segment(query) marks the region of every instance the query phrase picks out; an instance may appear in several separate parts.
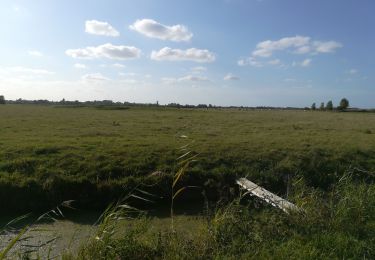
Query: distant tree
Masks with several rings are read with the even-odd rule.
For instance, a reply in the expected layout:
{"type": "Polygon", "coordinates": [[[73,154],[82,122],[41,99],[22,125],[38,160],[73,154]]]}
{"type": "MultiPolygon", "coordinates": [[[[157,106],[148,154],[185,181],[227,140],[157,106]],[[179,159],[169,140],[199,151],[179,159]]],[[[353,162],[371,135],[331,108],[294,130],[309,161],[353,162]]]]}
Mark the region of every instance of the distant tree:
{"type": "Polygon", "coordinates": [[[333,103],[331,100],[327,102],[326,106],[326,110],[332,111],[333,109],[333,103]]]}
{"type": "Polygon", "coordinates": [[[321,111],[325,110],[324,102],[321,102],[319,109],[319,110],[323,110],[321,111]]]}
{"type": "Polygon", "coordinates": [[[339,110],[343,110],[348,108],[349,107],[349,103],[348,99],[344,98],[342,100],[341,98],[340,104],[338,108],[339,110]]]}
{"type": "Polygon", "coordinates": [[[5,99],[3,95],[0,95],[0,104],[5,104],[5,99]]]}
{"type": "Polygon", "coordinates": [[[207,108],[209,107],[205,104],[199,104],[198,103],[197,108],[207,108]]]}
{"type": "Polygon", "coordinates": [[[311,110],[316,110],[316,103],[313,103],[311,106],[311,110]]]}

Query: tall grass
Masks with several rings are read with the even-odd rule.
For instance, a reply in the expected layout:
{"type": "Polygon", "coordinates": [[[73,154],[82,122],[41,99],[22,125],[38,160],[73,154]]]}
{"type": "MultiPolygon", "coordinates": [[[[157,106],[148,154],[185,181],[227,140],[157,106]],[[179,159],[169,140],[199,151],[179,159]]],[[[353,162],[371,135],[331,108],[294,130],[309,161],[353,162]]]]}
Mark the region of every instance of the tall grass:
{"type": "MultiPolygon", "coordinates": [[[[178,153],[182,153],[176,160],[179,168],[173,176],[171,188],[171,196],[170,209],[171,225],[172,231],[174,228],[174,210],[175,200],[185,191],[190,188],[199,188],[196,186],[185,186],[179,187],[179,182],[183,177],[191,163],[196,162],[195,158],[199,155],[190,150],[191,146],[195,141],[189,141],[189,143],[183,145],[178,149],[178,153]]],[[[184,139],[188,139],[188,136],[184,135],[180,135],[179,137],[184,139]]]]}
{"type": "Polygon", "coordinates": [[[217,208],[213,215],[202,229],[197,229],[192,237],[176,228],[172,230],[168,228],[162,231],[149,231],[149,227],[153,223],[147,218],[138,218],[134,220],[133,225],[129,228],[119,237],[111,237],[103,243],[89,243],[84,245],[78,255],[71,255],[65,259],[236,259],[373,259],[375,255],[375,211],[374,207],[375,199],[375,187],[373,183],[355,182],[351,175],[347,175],[335,184],[331,192],[325,193],[307,186],[300,181],[293,188],[291,198],[306,211],[288,215],[279,210],[266,205],[256,208],[257,202],[240,197],[231,203],[217,208]]]}
{"type": "MultiPolygon", "coordinates": [[[[64,252],[62,258],[66,260],[71,259],[232,259],[236,258],[243,259],[373,259],[375,255],[375,184],[365,178],[360,179],[351,168],[336,181],[328,191],[323,190],[309,186],[303,178],[291,179],[289,199],[305,210],[287,214],[260,201],[243,194],[230,203],[218,205],[211,215],[201,216],[208,220],[200,222],[201,228],[194,229],[189,233],[180,229],[176,222],[172,228],[151,229],[152,221],[147,214],[126,203],[132,198],[145,199],[141,194],[149,194],[138,187],[130,194],[107,208],[98,220],[95,230],[90,239],[83,241],[78,252],[64,252]]],[[[55,210],[50,212],[45,216],[56,214],[55,210]]],[[[176,186],[180,179],[175,175],[176,186]]],[[[25,234],[21,230],[20,237],[25,234]]],[[[9,245],[13,247],[13,242],[9,245]]],[[[9,250],[3,252],[7,254],[9,250]]]]}
{"type": "MultiPolygon", "coordinates": [[[[46,240],[37,238],[44,235],[43,234],[49,230],[45,229],[41,229],[36,226],[43,222],[56,222],[57,220],[65,217],[63,213],[63,208],[72,208],[71,204],[73,201],[64,201],[59,205],[35,218],[33,218],[31,213],[13,219],[4,226],[0,228],[0,240],[7,238],[11,240],[7,241],[0,241],[0,247],[0,260],[11,258],[15,258],[15,254],[23,258],[33,257],[39,258],[40,250],[52,246],[57,237],[55,236],[46,240]]],[[[46,256],[49,258],[50,249],[46,256]]]]}

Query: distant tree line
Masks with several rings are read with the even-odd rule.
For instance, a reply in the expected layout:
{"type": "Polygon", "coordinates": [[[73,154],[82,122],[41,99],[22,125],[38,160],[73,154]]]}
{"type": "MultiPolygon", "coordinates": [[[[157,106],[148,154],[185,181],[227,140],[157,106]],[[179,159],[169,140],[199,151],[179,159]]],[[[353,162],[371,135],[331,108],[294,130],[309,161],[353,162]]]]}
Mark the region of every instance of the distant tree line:
{"type": "Polygon", "coordinates": [[[160,105],[158,101],[154,103],[145,103],[127,102],[129,101],[121,102],[115,102],[111,100],[103,100],[85,101],[81,101],[77,100],[71,101],[64,99],[57,101],[51,101],[43,99],[35,100],[28,100],[20,98],[16,100],[8,100],[7,103],[12,104],[32,104],[45,105],[68,106],[115,106],[138,107],[165,107],[187,109],[197,108],[198,109],[219,109],[226,108],[244,110],[302,110],[305,108],[291,107],[282,107],[260,106],[251,107],[247,106],[218,106],[211,104],[201,104],[195,105],[187,104],[171,103],[164,105],[160,105]]]}
{"type": "MultiPolygon", "coordinates": [[[[326,104],[323,102],[322,101],[319,107],[319,110],[324,111],[331,111],[336,109],[337,110],[341,110],[339,111],[345,110],[349,108],[349,103],[348,99],[344,98],[342,98],[339,104],[336,108],[333,105],[333,104],[332,100],[329,100],[326,104]]],[[[316,103],[314,102],[311,106],[311,110],[317,110],[316,103]]]]}
{"type": "MultiPolygon", "coordinates": [[[[332,100],[329,100],[327,103],[321,102],[318,109],[316,103],[314,103],[309,107],[299,108],[301,107],[283,107],[261,106],[256,106],[252,107],[248,106],[218,106],[210,104],[203,104],[193,105],[187,104],[171,103],[164,105],[160,105],[158,101],[154,103],[145,103],[127,102],[129,101],[121,102],[115,102],[111,100],[78,101],[80,100],[69,101],[64,99],[57,101],[50,101],[45,99],[33,100],[28,100],[20,98],[16,100],[6,100],[4,96],[0,94],[0,104],[30,104],[45,105],[68,106],[80,106],[85,107],[94,106],[105,107],[109,106],[124,107],[163,107],[193,109],[193,108],[202,109],[227,109],[250,110],[317,110],[328,111],[337,110],[341,111],[349,109],[349,103],[348,99],[344,98],[342,99],[337,107],[334,107],[332,100]]],[[[350,111],[367,112],[375,112],[375,109],[362,109],[350,108],[350,111]]]]}

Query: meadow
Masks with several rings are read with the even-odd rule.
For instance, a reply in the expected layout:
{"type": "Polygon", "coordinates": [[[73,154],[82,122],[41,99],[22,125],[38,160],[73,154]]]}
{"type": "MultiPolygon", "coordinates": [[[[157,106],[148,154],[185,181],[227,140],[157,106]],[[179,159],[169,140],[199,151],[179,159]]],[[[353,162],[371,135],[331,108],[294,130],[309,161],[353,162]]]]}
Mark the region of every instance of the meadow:
{"type": "MultiPolygon", "coordinates": [[[[343,112],[227,109],[181,109],[161,107],[89,107],[33,105],[0,105],[0,201],[1,217],[29,212],[41,212],[53,209],[63,201],[74,200],[74,208],[104,210],[111,203],[128,194],[127,200],[108,209],[95,227],[93,236],[85,239],[76,251],[64,250],[60,252],[61,259],[249,259],[315,259],[319,258],[340,259],[370,259],[374,256],[375,218],[374,206],[375,200],[374,178],[375,166],[375,114],[343,112]],[[235,184],[236,177],[245,177],[303,208],[303,213],[288,215],[243,195],[235,184]],[[169,219],[151,217],[139,208],[155,210],[159,207],[170,207],[171,197],[179,187],[195,186],[185,190],[176,198],[175,207],[191,207],[195,213],[192,222],[183,216],[169,219]],[[184,169],[173,192],[172,185],[180,168],[184,169]],[[187,157],[190,165],[179,163],[187,157]],[[132,219],[131,223],[123,222],[123,218],[132,219]]],[[[49,212],[54,216],[60,209],[49,212]]]]}
{"type": "Polygon", "coordinates": [[[370,171],[375,170],[375,113],[349,113],[306,111],[243,110],[237,109],[189,109],[157,108],[101,109],[97,107],[75,107],[32,105],[6,105],[0,107],[1,126],[0,131],[0,208],[9,211],[26,212],[51,208],[66,200],[76,200],[80,207],[103,209],[111,202],[141,183],[152,185],[148,190],[164,197],[169,197],[171,173],[175,170],[178,147],[187,143],[191,152],[199,154],[183,180],[184,184],[201,186],[201,190],[190,193],[182,198],[186,200],[202,200],[202,190],[209,199],[228,198],[233,189],[235,178],[247,176],[253,181],[280,195],[285,194],[288,179],[302,175],[310,186],[326,189],[348,168],[370,171]],[[152,173],[158,171],[157,177],[152,173]]]}

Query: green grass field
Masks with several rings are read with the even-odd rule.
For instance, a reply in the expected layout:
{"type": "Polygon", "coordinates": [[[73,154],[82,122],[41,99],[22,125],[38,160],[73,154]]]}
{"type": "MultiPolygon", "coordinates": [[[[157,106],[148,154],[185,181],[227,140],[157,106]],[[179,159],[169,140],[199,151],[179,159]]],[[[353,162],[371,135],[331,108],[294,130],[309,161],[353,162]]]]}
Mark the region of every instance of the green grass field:
{"type": "MultiPolygon", "coordinates": [[[[187,144],[191,155],[198,154],[176,186],[194,185],[199,188],[189,189],[175,200],[177,208],[189,202],[197,218],[188,224],[184,216],[178,216],[172,227],[169,219],[159,220],[148,216],[136,217],[122,208],[112,208],[98,226],[93,227],[94,234],[76,245],[76,251],[62,248],[55,242],[62,259],[298,259],[372,259],[375,254],[374,244],[375,220],[374,204],[375,200],[374,180],[375,162],[375,114],[367,113],[222,109],[212,110],[158,108],[102,109],[91,107],[60,107],[33,105],[0,105],[0,200],[1,217],[8,213],[38,211],[53,208],[65,200],[75,200],[78,208],[102,209],[136,187],[164,198],[154,200],[158,204],[145,205],[155,211],[159,205],[169,205],[173,175],[181,166],[177,164],[180,153],[177,148],[187,144]],[[303,209],[303,213],[289,215],[251,199],[239,197],[234,180],[244,176],[295,203],[303,209]],[[131,222],[120,222],[124,218],[132,217],[131,222]]],[[[46,246],[33,254],[43,258],[50,249],[46,246]]],[[[27,253],[15,247],[14,253],[27,258],[27,253]]],[[[129,200],[130,205],[145,206],[137,200],[129,200]]]]}
{"type": "MultiPolygon", "coordinates": [[[[139,183],[152,183],[155,179],[148,175],[157,170],[166,173],[163,184],[168,183],[170,174],[174,170],[178,147],[193,140],[190,150],[199,154],[198,161],[189,168],[189,173],[183,182],[201,186],[211,198],[227,197],[236,176],[248,176],[254,181],[282,195],[286,187],[286,176],[303,175],[310,185],[326,188],[343,172],[351,167],[370,171],[375,169],[375,113],[349,113],[306,111],[241,110],[229,109],[212,110],[157,108],[132,108],[124,110],[99,109],[94,107],[60,107],[33,105],[6,105],[0,107],[1,126],[0,131],[0,199],[2,209],[27,211],[52,207],[64,200],[71,199],[79,201],[85,207],[103,207],[139,183]],[[180,139],[180,135],[187,135],[189,139],[180,139]]],[[[169,194],[169,185],[160,185],[150,190],[163,195],[169,194]]],[[[201,195],[191,192],[190,196],[194,199],[201,195]]]]}

